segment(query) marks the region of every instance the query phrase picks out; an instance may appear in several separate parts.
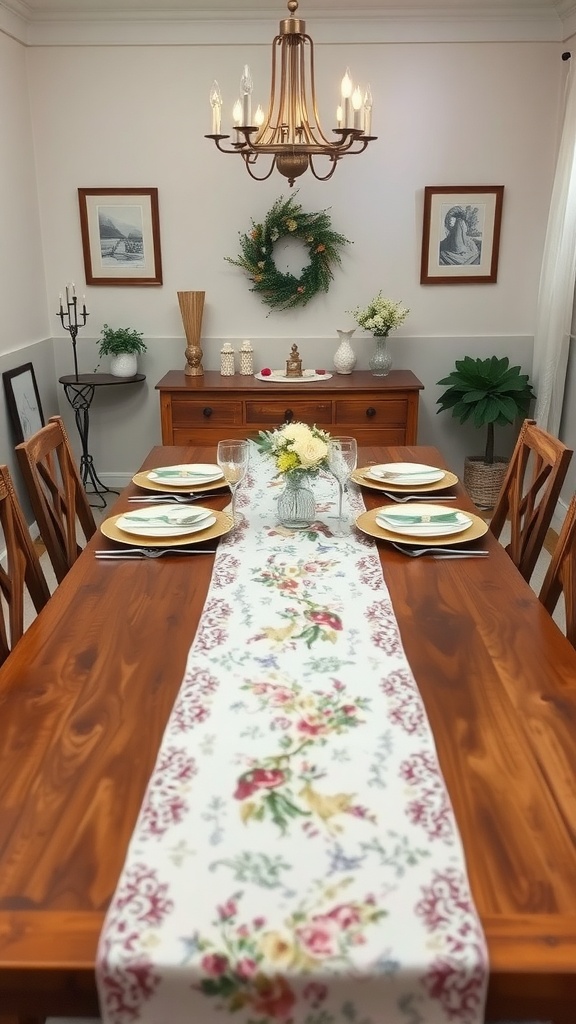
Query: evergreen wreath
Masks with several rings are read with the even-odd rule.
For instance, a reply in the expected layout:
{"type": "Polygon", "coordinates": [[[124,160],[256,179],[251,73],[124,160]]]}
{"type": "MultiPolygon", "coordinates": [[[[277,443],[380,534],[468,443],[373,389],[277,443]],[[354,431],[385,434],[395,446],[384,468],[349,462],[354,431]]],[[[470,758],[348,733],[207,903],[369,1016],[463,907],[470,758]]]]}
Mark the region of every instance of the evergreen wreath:
{"type": "Polygon", "coordinates": [[[274,204],[262,224],[252,221],[252,229],[248,233],[240,234],[241,255],[236,259],[225,257],[228,262],[245,270],[254,282],[250,290],[259,294],[263,302],[270,306],[272,310],[283,310],[305,305],[320,291],[327,292],[333,276],[332,267],[341,263],[340,247],[350,242],[344,236],[332,230],[330,218],[326,210],[316,213],[304,213],[293,195],[287,201],[280,197],[274,204]],[[278,270],[273,258],[274,244],[284,236],[300,239],[308,247],[309,261],[299,279],[290,273],[283,273],[278,270]]]}

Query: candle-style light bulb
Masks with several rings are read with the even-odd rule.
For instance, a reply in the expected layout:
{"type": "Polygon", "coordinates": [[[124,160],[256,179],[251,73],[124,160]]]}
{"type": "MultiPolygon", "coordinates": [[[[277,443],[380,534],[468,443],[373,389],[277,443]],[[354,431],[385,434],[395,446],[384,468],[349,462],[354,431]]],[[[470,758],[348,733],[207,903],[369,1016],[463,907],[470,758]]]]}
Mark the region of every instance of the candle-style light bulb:
{"type": "Polygon", "coordinates": [[[371,135],[372,112],[373,100],[370,86],[368,83],[364,98],[364,131],[365,135],[371,135]]]}
{"type": "Polygon", "coordinates": [[[239,99],[235,102],[232,113],[234,123],[236,127],[240,125],[242,118],[242,104],[239,99]]]}
{"type": "Polygon", "coordinates": [[[210,93],[210,102],[212,109],[212,134],[221,134],[221,118],[222,98],[218,82],[214,79],[210,93]]]}
{"type": "Polygon", "coordinates": [[[351,98],[353,90],[353,85],[349,68],[346,68],[346,72],[341,82],[341,95],[343,102],[343,115],[344,127],[350,127],[351,113],[351,98]]]}
{"type": "Polygon", "coordinates": [[[254,121],[255,119],[255,124],[259,129],[264,122],[265,115],[263,110],[260,104],[259,104],[256,111],[254,121]]]}
{"type": "Polygon", "coordinates": [[[242,102],[242,122],[243,126],[247,127],[251,125],[251,97],[253,89],[253,82],[249,66],[244,64],[244,68],[240,83],[240,87],[242,102]]]}

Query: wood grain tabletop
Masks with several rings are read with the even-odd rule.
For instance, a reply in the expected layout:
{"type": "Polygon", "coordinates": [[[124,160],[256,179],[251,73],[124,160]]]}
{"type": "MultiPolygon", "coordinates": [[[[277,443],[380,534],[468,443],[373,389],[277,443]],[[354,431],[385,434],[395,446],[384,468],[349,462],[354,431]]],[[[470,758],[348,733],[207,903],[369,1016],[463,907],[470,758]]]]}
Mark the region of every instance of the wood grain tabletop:
{"type": "MultiPolygon", "coordinates": [[[[131,561],[95,560],[95,549],[115,546],[98,532],[0,671],[0,1024],[29,1024],[50,1015],[98,1016],[94,964],[98,939],[185,665],[209,585],[214,555],[131,561]]],[[[409,662],[423,697],[462,838],[472,890],[487,939],[491,964],[487,1019],[536,1019],[572,1024],[576,1018],[576,654],[491,534],[486,535],[489,558],[448,561],[408,557],[379,542],[381,560],[409,662]]],[[[435,448],[361,448],[358,465],[398,460],[445,466],[435,448]]],[[[187,462],[214,462],[214,448],[157,447],[142,468],[187,462]]],[[[378,492],[362,489],[367,508],[386,503],[378,492]]],[[[122,494],[110,514],[126,510],[133,483],[122,494]]],[[[202,502],[222,509],[229,497],[219,494],[202,502]]],[[[460,484],[457,507],[474,510],[460,484]]]]}

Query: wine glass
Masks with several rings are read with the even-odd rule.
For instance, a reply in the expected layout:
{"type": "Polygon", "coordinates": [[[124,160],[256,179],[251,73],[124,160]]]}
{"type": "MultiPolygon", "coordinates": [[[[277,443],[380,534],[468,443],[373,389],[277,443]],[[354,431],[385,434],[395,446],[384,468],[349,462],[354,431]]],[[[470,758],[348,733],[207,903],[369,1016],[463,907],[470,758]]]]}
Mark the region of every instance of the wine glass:
{"type": "Polygon", "coordinates": [[[237,486],[246,474],[249,460],[249,444],[247,440],[226,439],[218,442],[217,449],[217,462],[232,493],[231,512],[233,523],[236,524],[235,509],[235,503],[237,486]]]}
{"type": "Polygon", "coordinates": [[[342,513],[343,495],[346,483],[357,464],[357,443],[354,437],[332,437],[329,442],[328,465],[330,470],[337,480],[339,488],[339,497],[337,523],[334,532],[334,536],[345,536],[350,530],[344,528],[342,513]]]}

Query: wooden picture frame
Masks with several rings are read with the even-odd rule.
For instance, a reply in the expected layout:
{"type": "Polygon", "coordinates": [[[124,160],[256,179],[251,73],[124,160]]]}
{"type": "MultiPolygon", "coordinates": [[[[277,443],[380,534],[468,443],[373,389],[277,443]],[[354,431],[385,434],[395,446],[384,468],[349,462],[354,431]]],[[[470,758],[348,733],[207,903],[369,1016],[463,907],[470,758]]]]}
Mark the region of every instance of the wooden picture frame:
{"type": "Polygon", "coordinates": [[[128,286],[162,285],[162,278],[158,194],[158,188],[78,188],[82,243],[87,285],[128,286]]]}
{"type": "Polygon", "coordinates": [[[28,362],[2,374],[7,407],[15,438],[17,444],[26,440],[44,426],[45,422],[34,370],[32,362],[28,362]]]}
{"type": "Polygon", "coordinates": [[[504,186],[426,186],[424,192],[423,231],[420,284],[481,284],[496,283],[497,276],[504,186]]]}

